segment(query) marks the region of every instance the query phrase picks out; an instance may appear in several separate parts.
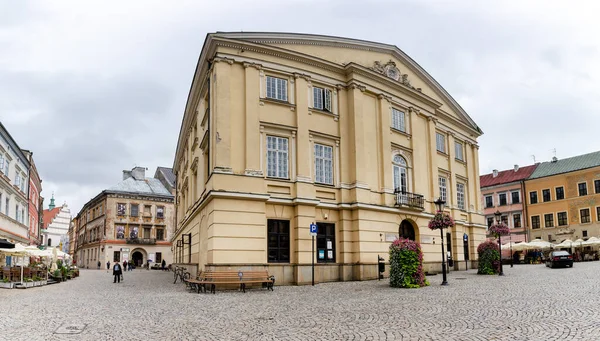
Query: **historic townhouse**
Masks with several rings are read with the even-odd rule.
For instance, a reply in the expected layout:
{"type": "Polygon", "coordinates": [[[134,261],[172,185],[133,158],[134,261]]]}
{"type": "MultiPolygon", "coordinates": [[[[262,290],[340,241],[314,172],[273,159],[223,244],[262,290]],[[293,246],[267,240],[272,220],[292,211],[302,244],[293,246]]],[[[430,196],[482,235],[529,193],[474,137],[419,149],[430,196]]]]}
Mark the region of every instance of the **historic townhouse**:
{"type": "Polygon", "coordinates": [[[399,236],[415,239],[423,245],[426,271],[440,270],[440,234],[428,229],[427,224],[435,210],[433,201],[441,196],[447,203],[446,210],[454,216],[458,225],[447,233],[447,243],[456,268],[465,269],[464,256],[476,260],[476,246],[485,239],[486,230],[480,199],[477,138],[483,133],[452,97],[419,65],[395,46],[351,39],[312,35],[273,33],[216,33],[207,35],[196,69],[184,114],[174,165],[176,177],[177,231],[173,238],[175,261],[191,268],[266,268],[277,277],[278,283],[308,283],[311,279],[311,263],[313,256],[317,264],[316,277],[317,282],[376,278],[378,254],[386,259],[390,243],[399,236]],[[312,254],[309,225],[314,222],[318,225],[315,250],[312,254]]]}
{"type": "Polygon", "coordinates": [[[147,264],[148,259],[158,264],[164,260],[169,264],[172,262],[171,239],[174,222],[173,196],[164,186],[159,179],[145,177],[145,167],[136,167],[130,171],[123,171],[123,181],[112,187],[102,192],[85,204],[73,221],[73,230],[69,244],[73,245],[74,261],[81,267],[96,268],[98,260],[104,268],[107,262],[132,262],[139,266],[147,264]]]}
{"type": "Polygon", "coordinates": [[[31,245],[42,245],[42,240],[41,231],[43,224],[43,197],[41,196],[42,186],[42,181],[37,170],[37,168],[33,159],[33,154],[31,151],[23,150],[30,164],[29,179],[28,183],[29,191],[28,209],[29,211],[29,241],[31,245]]]}
{"type": "Polygon", "coordinates": [[[12,242],[18,242],[26,245],[30,244],[29,225],[29,178],[30,162],[26,155],[20,148],[8,132],[2,123],[0,123],[0,238],[7,239],[12,242]]]}
{"type": "Polygon", "coordinates": [[[600,151],[560,160],[554,158],[549,162],[541,163],[525,183],[525,189],[527,197],[527,213],[530,226],[529,232],[532,239],[539,238],[553,242],[560,242],[566,239],[575,240],[581,238],[586,239],[593,236],[600,237],[600,151]]]}
{"type": "Polygon", "coordinates": [[[525,218],[524,192],[525,194],[524,182],[534,171],[538,165],[522,167],[515,165],[513,169],[501,171],[495,170],[490,174],[482,175],[480,179],[481,193],[483,198],[484,210],[484,214],[488,228],[495,222],[495,214],[498,210],[501,214],[501,219],[510,229],[510,236],[503,238],[506,242],[511,241],[518,242],[523,241],[527,241],[526,227],[528,222],[525,218]]]}

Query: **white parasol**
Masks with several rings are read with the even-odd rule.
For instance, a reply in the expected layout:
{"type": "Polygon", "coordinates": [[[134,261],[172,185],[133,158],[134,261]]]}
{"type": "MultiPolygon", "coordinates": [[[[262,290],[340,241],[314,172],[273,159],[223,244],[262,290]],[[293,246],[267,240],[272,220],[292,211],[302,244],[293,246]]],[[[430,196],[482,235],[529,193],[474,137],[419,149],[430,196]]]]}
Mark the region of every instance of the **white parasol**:
{"type": "Polygon", "coordinates": [[[554,245],[554,249],[568,248],[572,248],[573,244],[572,246],[573,242],[569,239],[568,239],[556,245],[554,245]]]}
{"type": "Polygon", "coordinates": [[[586,246],[593,246],[600,245],[600,239],[596,237],[592,237],[588,239],[589,240],[583,242],[583,245],[586,246]]]}
{"type": "Polygon", "coordinates": [[[550,249],[555,245],[547,241],[540,239],[534,239],[534,240],[526,244],[528,245],[530,249],[542,249],[542,250],[546,249],[550,249]]]}

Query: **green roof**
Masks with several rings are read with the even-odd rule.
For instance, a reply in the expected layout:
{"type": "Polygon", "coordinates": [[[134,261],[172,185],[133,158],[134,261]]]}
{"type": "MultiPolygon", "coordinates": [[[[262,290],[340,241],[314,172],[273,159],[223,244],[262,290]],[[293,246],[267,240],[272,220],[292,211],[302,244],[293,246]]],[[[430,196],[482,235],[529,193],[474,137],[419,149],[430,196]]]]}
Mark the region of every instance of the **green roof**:
{"type": "Polygon", "coordinates": [[[555,161],[556,162],[544,162],[539,165],[529,178],[529,179],[533,179],[551,176],[559,174],[567,173],[579,170],[600,166],[600,151],[591,153],[555,161]]]}

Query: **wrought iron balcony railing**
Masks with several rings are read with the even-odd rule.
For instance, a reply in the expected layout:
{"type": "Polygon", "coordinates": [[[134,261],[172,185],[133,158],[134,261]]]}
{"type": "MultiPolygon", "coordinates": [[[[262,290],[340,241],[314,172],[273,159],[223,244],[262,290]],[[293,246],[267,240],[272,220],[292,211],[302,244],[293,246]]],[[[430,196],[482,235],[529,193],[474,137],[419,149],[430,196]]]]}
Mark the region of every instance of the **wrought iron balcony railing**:
{"type": "Polygon", "coordinates": [[[407,192],[402,191],[396,188],[394,192],[396,197],[396,205],[399,206],[414,208],[424,210],[424,199],[423,195],[407,192]]]}
{"type": "Polygon", "coordinates": [[[156,244],[156,239],[154,238],[127,238],[126,241],[127,244],[133,244],[148,245],[152,245],[156,244]]]}

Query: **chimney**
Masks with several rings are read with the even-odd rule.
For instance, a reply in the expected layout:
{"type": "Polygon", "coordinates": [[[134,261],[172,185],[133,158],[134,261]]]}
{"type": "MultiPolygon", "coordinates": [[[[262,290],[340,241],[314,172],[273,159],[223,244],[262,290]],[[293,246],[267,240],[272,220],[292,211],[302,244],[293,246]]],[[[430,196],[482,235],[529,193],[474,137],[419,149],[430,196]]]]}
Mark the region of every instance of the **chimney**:
{"type": "Polygon", "coordinates": [[[516,163],[514,166],[514,170],[516,173],[519,169],[519,167],[516,163]]]}
{"type": "Polygon", "coordinates": [[[132,177],[136,180],[145,180],[145,168],[143,167],[136,167],[132,169],[131,173],[132,177]]]}
{"type": "Polygon", "coordinates": [[[556,156],[552,157],[551,162],[554,163],[555,163],[559,160],[555,157],[556,156]]]}
{"type": "Polygon", "coordinates": [[[498,176],[498,171],[499,170],[495,169],[493,171],[493,176],[494,178],[498,176]]]}
{"type": "Polygon", "coordinates": [[[131,171],[125,170],[123,170],[123,180],[125,180],[131,177],[132,177],[131,171]]]}

